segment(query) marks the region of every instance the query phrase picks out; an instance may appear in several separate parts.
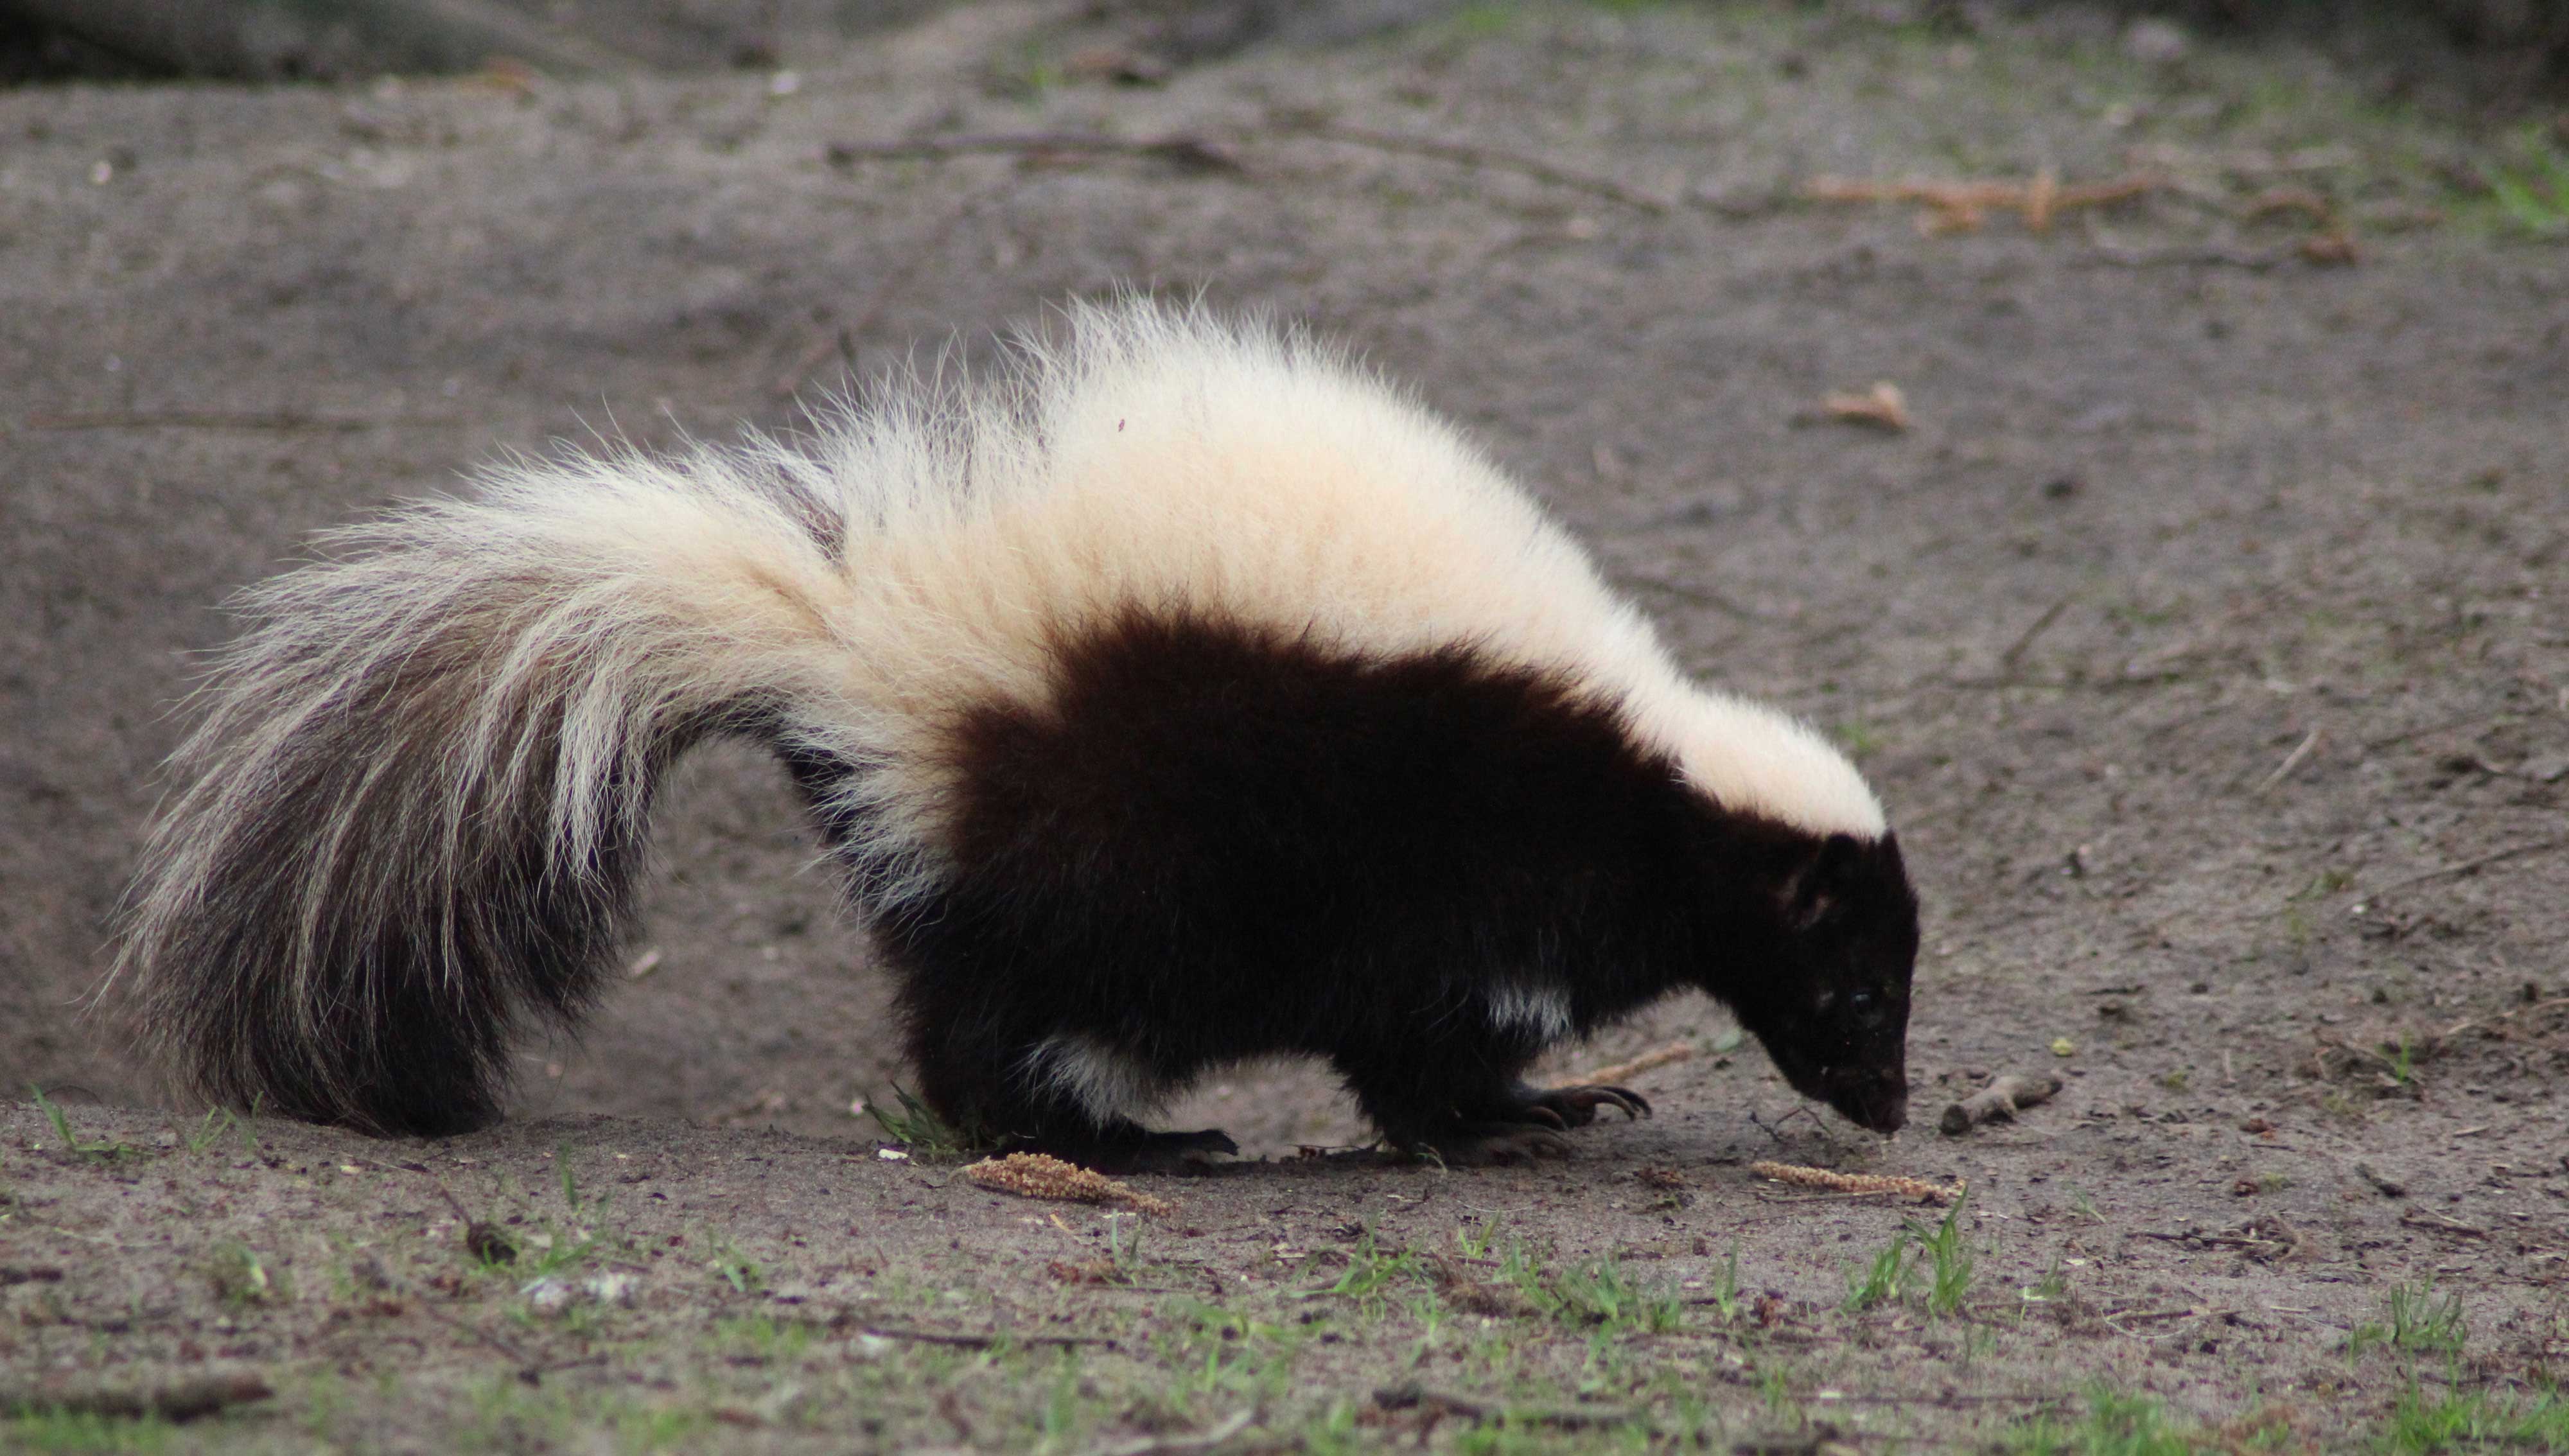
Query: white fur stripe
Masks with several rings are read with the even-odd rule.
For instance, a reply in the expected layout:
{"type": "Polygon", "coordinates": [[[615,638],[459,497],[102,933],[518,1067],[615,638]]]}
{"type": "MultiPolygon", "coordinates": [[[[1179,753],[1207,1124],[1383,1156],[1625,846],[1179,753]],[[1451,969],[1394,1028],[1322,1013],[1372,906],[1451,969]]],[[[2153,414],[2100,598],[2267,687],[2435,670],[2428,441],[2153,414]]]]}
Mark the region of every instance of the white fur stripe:
{"type": "Polygon", "coordinates": [[[1092,1037],[1068,1033],[1052,1035],[1026,1055],[1024,1073],[1037,1087],[1048,1087],[1068,1098],[1101,1124],[1121,1118],[1137,1118],[1153,1110],[1163,1098],[1164,1084],[1146,1065],[1092,1037]]]}
{"type": "Polygon", "coordinates": [[[1720,801],[1814,831],[1880,835],[1884,815],[1860,776],[1823,738],[1782,713],[1689,685],[1641,615],[1610,592],[1582,549],[1470,444],[1403,394],[1337,354],[1304,340],[1144,303],[1073,309],[1066,343],[1029,347],[1018,373],[994,386],[909,392],[831,425],[809,455],[777,453],[769,468],[839,498],[847,522],[844,596],[826,609],[828,629],[845,648],[838,692],[882,740],[869,758],[894,765],[891,798],[916,808],[904,840],[937,843],[936,808],[954,788],[937,736],[957,706],[994,700],[1040,706],[1050,697],[1059,642],[1132,607],[1181,609],[1378,658],[1471,644],[1497,662],[1554,670],[1623,710],[1640,741],[1670,756],[1689,780],[1720,801]]]}
{"type": "Polygon", "coordinates": [[[1505,986],[1492,990],[1487,997],[1487,1010],[1492,1024],[1500,1029],[1527,1031],[1546,1044],[1568,1037],[1574,1028],[1567,995],[1560,988],[1505,986]]]}

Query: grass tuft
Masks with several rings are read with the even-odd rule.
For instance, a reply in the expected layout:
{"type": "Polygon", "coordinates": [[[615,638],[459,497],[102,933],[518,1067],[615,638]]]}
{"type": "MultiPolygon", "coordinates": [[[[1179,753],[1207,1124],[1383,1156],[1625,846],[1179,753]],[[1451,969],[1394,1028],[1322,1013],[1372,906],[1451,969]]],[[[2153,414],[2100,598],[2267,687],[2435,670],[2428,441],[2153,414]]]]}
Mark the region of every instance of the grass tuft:
{"type": "Polygon", "coordinates": [[[1969,1292],[1974,1274],[1974,1257],[1962,1238],[1958,1222],[1968,1200],[1957,1200],[1934,1231],[1925,1231],[1912,1224],[1909,1231],[1914,1242],[1924,1252],[1931,1269],[1928,1309],[1937,1316],[1956,1314],[1969,1292]]]}
{"type": "Polygon", "coordinates": [[[947,1122],[925,1103],[897,1084],[892,1090],[899,1105],[897,1111],[870,1099],[866,1111],[890,1140],[904,1145],[914,1157],[929,1161],[947,1161],[986,1151],[994,1145],[993,1140],[947,1122]]]}
{"type": "Polygon", "coordinates": [[[2481,1389],[2428,1393],[2411,1380],[2403,1390],[2376,1441],[2376,1448],[2391,1456],[2422,1456],[2436,1452],[2493,1450],[2569,1453],[2569,1402],[2555,1389],[2522,1396],[2481,1389]]]}
{"type": "Polygon", "coordinates": [[[74,1130],[65,1111],[48,1097],[39,1086],[30,1083],[30,1090],[36,1104],[45,1116],[68,1153],[76,1157],[105,1162],[148,1156],[141,1150],[120,1142],[95,1142],[84,1139],[74,1130]]]}
{"type": "Polygon", "coordinates": [[[1914,1231],[1907,1226],[1894,1233],[1890,1242],[1874,1259],[1869,1268],[1862,1271],[1851,1269],[1847,1273],[1848,1294],[1843,1306],[1846,1312],[1857,1312],[1900,1298],[1915,1269],[1913,1253],[1914,1231]]]}
{"type": "Polygon", "coordinates": [[[2468,1327],[2458,1294],[2435,1295],[2431,1274],[2413,1285],[2404,1282],[2393,1286],[2386,1297],[2386,1321],[2361,1323],[2349,1337],[2348,1351],[2351,1358],[2360,1358],[2374,1348],[2388,1348],[2403,1354],[2459,1355],[2467,1342],[2468,1327]]]}

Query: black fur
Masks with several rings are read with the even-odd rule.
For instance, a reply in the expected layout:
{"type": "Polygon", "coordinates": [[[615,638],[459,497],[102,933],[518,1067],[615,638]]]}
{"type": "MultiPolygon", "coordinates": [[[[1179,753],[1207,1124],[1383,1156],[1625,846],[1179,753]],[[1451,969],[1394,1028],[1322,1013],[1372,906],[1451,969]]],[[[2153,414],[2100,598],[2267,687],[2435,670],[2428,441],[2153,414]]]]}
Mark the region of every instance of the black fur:
{"type": "MultiPolygon", "coordinates": [[[[1037,1048],[1066,1033],[1112,1050],[1172,1090],[1213,1065],[1274,1052],[1326,1057],[1389,1142],[1462,1159],[1545,1151],[1602,1105],[1647,1110],[1620,1088],[1540,1095],[1518,1080],[1551,1035],[1489,1015],[1492,990],[1552,988],[1566,997],[1571,1030],[1585,1031],[1682,986],[1700,987],[1732,1006],[1798,1088],[1874,1129],[1898,1128],[1905,1108],[1904,1039],[1917,910],[1895,843],[1821,837],[1725,810],[1682,783],[1672,763],[1635,749],[1614,712],[1547,673],[1493,665],[1464,648],[1390,660],[1355,659],[1304,641],[1198,619],[1135,612],[1092,635],[1059,643],[1060,691],[1050,707],[985,706],[962,721],[954,747],[964,787],[951,875],[932,898],[880,920],[925,1098],[947,1117],[1020,1145],[1111,1163],[1230,1144],[1218,1134],[1150,1134],[1123,1118],[1102,1122],[1042,1077],[1037,1048]]],[[[827,770],[797,763],[806,791],[826,788],[827,770]]]]}

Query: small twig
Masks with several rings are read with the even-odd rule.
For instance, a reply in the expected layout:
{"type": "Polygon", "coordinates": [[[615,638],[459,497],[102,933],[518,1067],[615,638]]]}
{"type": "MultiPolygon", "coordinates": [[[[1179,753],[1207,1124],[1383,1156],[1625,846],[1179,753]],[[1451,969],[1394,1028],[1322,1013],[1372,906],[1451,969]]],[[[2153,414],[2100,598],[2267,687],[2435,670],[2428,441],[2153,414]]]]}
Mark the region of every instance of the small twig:
{"type": "Polygon", "coordinates": [[[2018,659],[2035,641],[2055,623],[2074,599],[2074,594],[2063,596],[2050,605],[2004,650],[1998,659],[1999,677],[2004,678],[2010,676],[2018,659]]]}
{"type": "Polygon", "coordinates": [[[2324,729],[2313,729],[2259,785],[2254,792],[2256,796],[2262,796],[2276,787],[2308,758],[2323,739],[2324,729]]]}
{"type": "MultiPolygon", "coordinates": [[[[2363,745],[2367,751],[2378,751],[2402,744],[2416,738],[2434,735],[2460,728],[2480,725],[2491,721],[2488,714],[2475,713],[2464,717],[2438,722],[2368,740],[2363,745]]],[[[2508,721],[2501,717],[2498,721],[2508,721]]]]}
{"type": "Polygon", "coordinates": [[[2489,866],[2524,857],[2569,848],[2569,836],[2520,845],[2456,865],[2412,876],[2382,887],[2359,897],[2359,903],[2369,904],[2394,893],[2439,880],[2469,875],[2489,866]]]}
{"type": "Polygon", "coordinates": [[[2260,1224],[2271,1230],[2286,1251],[2281,1257],[2287,1260],[2301,1260],[2312,1252],[2310,1241],[2304,1233],[2278,1213],[2268,1212],[2249,1228],[2253,1228],[2260,1224]]]}
{"type": "Polygon", "coordinates": [[[2153,1310],[2107,1310],[2102,1317],[2125,1320],[2154,1322],[2158,1320],[2201,1315],[2211,1312],[2199,1306],[2185,1306],[2153,1310]]]}
{"type": "Polygon", "coordinates": [[[2063,1401],[2069,1397],[2055,1393],[1988,1393],[1944,1392],[1914,1395],[1894,1393],[1841,1392],[1828,1393],[1813,1391],[1797,1397],[1811,1404],[1956,1405],[2029,1402],[2054,1403],[2063,1401]]]}
{"type": "Polygon", "coordinates": [[[1515,173],[1545,183],[1602,197],[1652,215],[1664,214],[1670,208],[1666,200],[1638,191],[1610,179],[1575,171],[1537,158],[1474,145],[1383,132],[1314,119],[1286,123],[1284,130],[1380,151],[1418,156],[1476,168],[1515,173]]]}
{"type": "Polygon", "coordinates": [[[2133,268],[2167,265],[2217,265],[2262,270],[2279,265],[2294,254],[2289,247],[2247,249],[2217,245],[2191,245],[2146,249],[2134,247],[2111,237],[2091,214],[2084,219],[2084,229],[2094,257],[2104,263],[2133,268]]]}
{"type": "Polygon", "coordinates": [[[849,1327],[856,1333],[892,1340],[978,1349],[989,1348],[1003,1341],[1024,1345],[1119,1347],[1114,1337],[1061,1335],[1006,1332],[987,1334],[949,1333],[872,1324],[857,1324],[849,1327]]]}
{"type": "Polygon", "coordinates": [[[2399,1221],[2403,1226],[2472,1239],[2487,1239],[2490,1231],[2428,1212],[2412,1210],[2402,1214],[2399,1221]]]}
{"type": "Polygon", "coordinates": [[[1199,1434],[1182,1436],[1152,1436],[1098,1448],[1091,1456],[1190,1456],[1194,1453],[1211,1451],[1223,1445],[1249,1427],[1255,1416],[1255,1409],[1242,1409],[1199,1434]]]}
{"type": "Polygon", "coordinates": [[[517,1378],[528,1385],[539,1384],[543,1368],[540,1362],[509,1340],[444,1309],[425,1297],[412,1295],[418,1307],[440,1321],[487,1344],[517,1362],[517,1378]]]}
{"type": "Polygon", "coordinates": [[[2025,1076],[2010,1074],[1996,1077],[1981,1091],[1948,1106],[1939,1120],[1939,1131],[1948,1136],[1960,1136],[1979,1124],[2000,1119],[2013,1119],[2019,1109],[2036,1105],[2056,1095],[2063,1085],[2059,1077],[2048,1074],[2025,1076]]]}
{"type": "Polygon", "coordinates": [[[1893,433],[1905,432],[1915,423],[1902,390],[1890,381],[1878,381],[1865,393],[1834,392],[1822,397],[1816,419],[1862,425],[1893,433]]]}
{"type": "Polygon", "coordinates": [[[233,1374],[186,1380],[140,1390],[53,1391],[42,1388],[0,1393],[0,1411],[25,1411],[97,1416],[118,1420],[162,1419],[179,1424],[215,1414],[227,1408],[268,1398],[274,1392],[260,1377],[250,1374],[233,1374]]]}
{"type": "Polygon", "coordinates": [[[2554,1008],[2569,1005],[2569,996],[2536,1000],[2490,1016],[2465,1018],[2429,1035],[2429,1042],[2436,1043],[2449,1041],[2465,1031],[2483,1027],[2493,1027],[2529,1013],[2537,1013],[2554,1008]]]}
{"type": "Polygon", "coordinates": [[[1789,1143],[1780,1130],[1786,1124],[1798,1117],[1806,1117],[1812,1122],[1822,1141],[1834,1150],[1837,1146],[1826,1124],[1805,1104],[1795,1106],[1770,1124],[1764,1122],[1752,1108],[1747,1114],[1749,1123],[1765,1133],[1780,1147],[1790,1147],[1789,1143]]]}
{"type": "Polygon", "coordinates": [[[2274,1239],[2209,1234],[2188,1231],[2172,1233],[2141,1230],[2125,1231],[2125,1236],[2174,1243],[2198,1243],[2215,1246],[2249,1248],[2277,1248],[2286,1247],[2274,1239]]]}
{"type": "Polygon", "coordinates": [[[1223,144],[1194,133],[1174,133],[1132,139],[1102,133],[1044,132],[1037,133],[961,134],[918,138],[894,142],[841,142],[828,145],[825,160],[838,167],[869,161],[938,159],[968,155],[1098,155],[1147,157],[1167,161],[1195,171],[1237,173],[1244,169],[1239,161],[1223,144]]]}
{"type": "Polygon", "coordinates": [[[2056,174],[2045,168],[2027,182],[1928,181],[1879,182],[1822,176],[1812,179],[1801,191],[1812,200],[1861,202],[1914,201],[1928,206],[1923,223],[1934,231],[1965,231],[1979,228],[1985,212],[1993,208],[2018,211],[2029,231],[2045,232],[2056,216],[2071,209],[2095,207],[2133,198],[2169,185],[2165,178],[2156,174],[2134,174],[2106,182],[2061,186],[2056,174]]]}
{"type": "Polygon", "coordinates": [[[1377,1407],[1386,1410],[1420,1409],[1434,1415],[1453,1414],[1478,1422],[1495,1419],[1511,1425],[1538,1425],[1564,1429],[1581,1429],[1623,1424],[1633,1419],[1635,1412],[1622,1407],[1513,1407],[1448,1391],[1434,1390],[1414,1382],[1375,1390],[1372,1398],[1377,1407]]]}
{"type": "Polygon", "coordinates": [[[1548,1085],[1555,1088],[1620,1083],[1649,1070],[1689,1059],[1696,1054],[1692,1043],[1680,1040],[1652,1048],[1625,1061],[1598,1068],[1584,1074],[1563,1074],[1548,1079],[1548,1085]]]}

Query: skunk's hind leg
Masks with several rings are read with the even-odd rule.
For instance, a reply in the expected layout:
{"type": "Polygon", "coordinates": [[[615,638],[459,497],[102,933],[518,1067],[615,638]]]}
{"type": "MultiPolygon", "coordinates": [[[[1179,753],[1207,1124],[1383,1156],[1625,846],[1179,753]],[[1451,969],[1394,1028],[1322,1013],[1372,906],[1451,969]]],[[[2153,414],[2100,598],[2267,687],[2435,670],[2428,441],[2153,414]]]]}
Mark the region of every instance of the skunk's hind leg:
{"type": "Polygon", "coordinates": [[[1237,1144],[1221,1129],[1154,1133],[1132,1116],[1154,1106],[1183,1081],[1096,1037],[1073,1033],[1041,1033],[968,1025],[922,1026],[912,1047],[925,1101],[964,1134],[989,1140],[1003,1151],[1044,1152],[1093,1169],[1122,1172],[1174,1171],[1201,1164],[1211,1155],[1237,1153],[1237,1144]]]}

